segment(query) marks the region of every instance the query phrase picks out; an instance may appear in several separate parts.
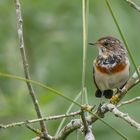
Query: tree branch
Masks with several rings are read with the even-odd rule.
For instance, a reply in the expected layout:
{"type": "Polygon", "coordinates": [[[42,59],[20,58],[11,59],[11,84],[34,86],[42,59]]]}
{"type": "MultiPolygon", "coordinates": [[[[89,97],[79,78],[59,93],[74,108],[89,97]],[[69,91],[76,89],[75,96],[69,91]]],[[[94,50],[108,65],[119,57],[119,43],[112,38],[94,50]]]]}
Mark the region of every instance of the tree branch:
{"type": "Polygon", "coordinates": [[[122,119],[132,126],[136,128],[136,129],[140,131],[140,124],[131,118],[129,115],[118,110],[116,106],[112,104],[105,104],[102,106],[103,110],[106,109],[104,110],[109,110],[111,112],[117,117],[118,117],[122,119]]]}
{"type": "MultiPolygon", "coordinates": [[[[20,2],[19,0],[15,0],[16,9],[17,21],[18,39],[19,37],[19,46],[21,54],[23,64],[24,70],[25,78],[29,80],[31,79],[30,76],[28,65],[28,63],[25,50],[24,44],[23,31],[22,22],[23,22],[21,13],[21,9],[20,2]]],[[[43,117],[39,106],[38,101],[35,94],[34,90],[30,82],[26,82],[28,89],[34,105],[38,118],[42,118],[43,117]]],[[[41,130],[44,134],[45,136],[46,134],[46,139],[49,139],[48,133],[46,128],[44,120],[41,120],[40,123],[41,130]]]]}

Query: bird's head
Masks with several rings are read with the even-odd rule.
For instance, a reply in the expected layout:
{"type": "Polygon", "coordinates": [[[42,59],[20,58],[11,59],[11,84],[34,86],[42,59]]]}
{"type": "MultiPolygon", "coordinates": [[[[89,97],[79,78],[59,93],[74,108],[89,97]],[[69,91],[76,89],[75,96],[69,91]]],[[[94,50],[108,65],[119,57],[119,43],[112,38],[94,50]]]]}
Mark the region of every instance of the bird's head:
{"type": "Polygon", "coordinates": [[[99,39],[94,43],[89,43],[90,45],[94,45],[98,47],[100,52],[102,53],[105,52],[115,52],[120,50],[124,51],[125,49],[122,44],[118,39],[111,36],[106,36],[108,37],[103,37],[99,39]]]}

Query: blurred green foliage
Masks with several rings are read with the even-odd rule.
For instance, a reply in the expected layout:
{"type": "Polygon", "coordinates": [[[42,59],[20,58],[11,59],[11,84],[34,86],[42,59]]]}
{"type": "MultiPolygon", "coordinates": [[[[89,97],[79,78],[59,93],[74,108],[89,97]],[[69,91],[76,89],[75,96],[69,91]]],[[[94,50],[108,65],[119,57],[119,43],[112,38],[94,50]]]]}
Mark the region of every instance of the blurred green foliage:
{"type": "MultiPolygon", "coordinates": [[[[32,79],[42,82],[58,90],[67,96],[73,98],[77,95],[81,88],[82,56],[82,8],[80,0],[75,1],[75,0],[68,1],[64,0],[55,1],[47,0],[27,0],[22,2],[22,10],[25,45],[29,63],[30,71],[32,79]]],[[[22,63],[18,46],[18,42],[16,26],[16,21],[15,6],[13,1],[5,0],[1,0],[0,3],[0,71],[3,72],[12,73],[17,75],[24,76],[22,63]]],[[[20,81],[0,77],[0,122],[6,124],[14,121],[18,121],[36,118],[36,114],[25,83],[20,81]]],[[[115,13],[127,40],[135,61],[137,65],[140,65],[140,38],[139,40],[140,33],[139,29],[140,21],[140,14],[122,0],[112,0],[111,2],[115,13]]],[[[111,17],[104,0],[93,0],[88,4],[90,5],[89,22],[89,42],[93,42],[97,39],[103,36],[110,35],[120,38],[119,34],[111,17]]],[[[39,87],[35,86],[34,85],[44,116],[46,116],[65,113],[70,103],[67,101],[39,87]]],[[[88,94],[89,103],[93,105],[99,103],[100,101],[94,97],[95,87],[92,80],[92,62],[99,51],[95,48],[89,47],[88,50],[87,64],[86,79],[86,83],[88,94]]],[[[0,139],[5,140],[25,140],[33,138],[36,135],[23,126],[19,128],[12,128],[4,130],[0,130],[0,139]]],[[[110,112],[106,116],[105,120],[117,129],[118,129],[129,138],[135,140],[139,140],[140,135],[138,131],[119,119],[114,117],[110,112]]],[[[101,140],[112,139],[116,140],[123,139],[101,122],[99,121],[93,125],[93,129],[96,139],[101,140]]],[[[139,120],[140,113],[139,108],[139,102],[121,108],[121,110],[128,113],[137,120],[139,120]]],[[[60,121],[51,121],[47,122],[50,134],[54,134],[58,126],[60,121]]],[[[140,87],[138,84],[136,87],[129,92],[125,99],[129,99],[139,95],[140,87]]],[[[70,135],[68,139],[76,139],[76,132],[70,135]]],[[[132,66],[131,70],[133,73],[134,69],[132,66]]],[[[140,5],[139,0],[135,1],[140,5]]],[[[36,123],[34,126],[39,127],[36,123]]],[[[76,106],[74,110],[78,109],[76,106]]]]}

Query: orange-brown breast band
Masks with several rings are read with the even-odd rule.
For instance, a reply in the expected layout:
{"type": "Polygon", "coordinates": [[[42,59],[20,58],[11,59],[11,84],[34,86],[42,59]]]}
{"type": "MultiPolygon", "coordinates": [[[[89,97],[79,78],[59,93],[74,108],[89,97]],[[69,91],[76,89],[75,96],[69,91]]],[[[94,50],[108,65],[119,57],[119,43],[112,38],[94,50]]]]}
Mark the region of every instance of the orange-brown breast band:
{"type": "Polygon", "coordinates": [[[123,63],[116,64],[115,66],[109,69],[105,67],[102,67],[100,64],[99,66],[96,62],[96,66],[97,70],[98,70],[103,73],[108,74],[121,72],[122,71],[126,68],[127,64],[123,63]]]}

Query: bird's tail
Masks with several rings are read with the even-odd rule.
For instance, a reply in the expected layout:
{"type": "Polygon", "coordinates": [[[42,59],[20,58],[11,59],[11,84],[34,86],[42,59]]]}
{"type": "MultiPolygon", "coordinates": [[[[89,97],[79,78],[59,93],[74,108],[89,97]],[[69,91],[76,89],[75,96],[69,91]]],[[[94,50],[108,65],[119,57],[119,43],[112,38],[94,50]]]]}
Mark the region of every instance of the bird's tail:
{"type": "Polygon", "coordinates": [[[98,89],[97,89],[95,93],[95,95],[97,98],[101,98],[103,96],[108,99],[110,99],[113,95],[113,90],[104,90],[103,92],[98,89]]]}

